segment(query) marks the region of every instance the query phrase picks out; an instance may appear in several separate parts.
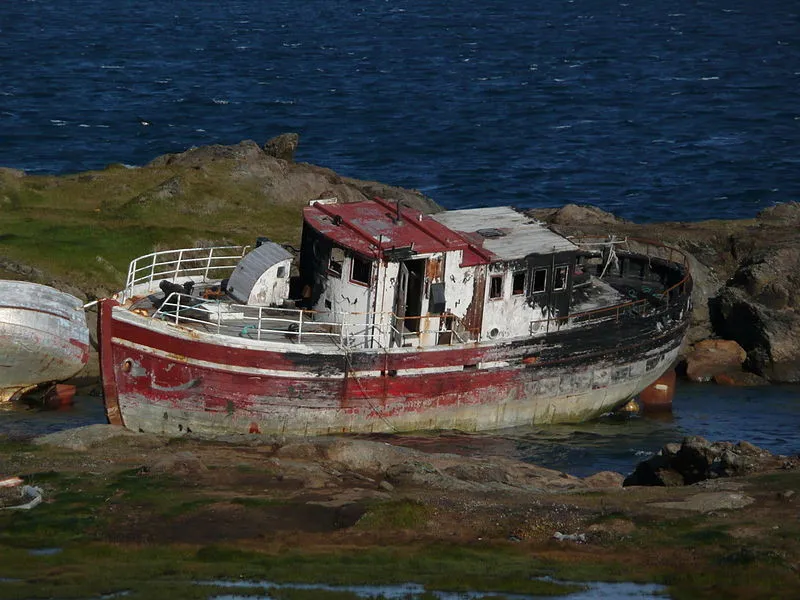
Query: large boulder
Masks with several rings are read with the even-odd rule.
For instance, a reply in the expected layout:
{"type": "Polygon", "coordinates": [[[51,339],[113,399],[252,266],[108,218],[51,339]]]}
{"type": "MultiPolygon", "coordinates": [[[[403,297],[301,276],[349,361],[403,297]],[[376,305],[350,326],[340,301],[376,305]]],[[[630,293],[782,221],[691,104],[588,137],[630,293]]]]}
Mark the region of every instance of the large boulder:
{"type": "MultiPolygon", "coordinates": [[[[427,213],[439,212],[442,208],[420,192],[369,181],[363,181],[342,176],[330,169],[304,163],[294,163],[294,154],[299,144],[299,136],[292,132],[273,137],[262,147],[254,141],[246,140],[234,145],[211,145],[192,148],[184,152],[164,155],[153,160],[146,167],[190,169],[194,177],[212,177],[217,180],[229,178],[236,185],[257,191],[264,201],[274,205],[294,205],[305,206],[310,200],[335,197],[342,203],[356,202],[370,199],[377,195],[427,213]]],[[[141,204],[143,200],[171,201],[181,188],[168,181],[160,184],[140,197],[135,198],[124,205],[141,204]]],[[[212,198],[204,200],[195,198],[189,210],[210,213],[222,209],[226,204],[225,198],[212,198]]]]}
{"type": "Polygon", "coordinates": [[[784,226],[788,224],[800,225],[800,202],[793,201],[791,202],[781,203],[767,208],[758,213],[758,219],[762,221],[772,221],[784,226]]]}
{"type": "Polygon", "coordinates": [[[266,154],[288,162],[294,162],[294,156],[299,144],[299,135],[296,133],[285,133],[272,138],[265,143],[263,148],[266,154]]]}
{"type": "Polygon", "coordinates": [[[800,247],[795,242],[757,251],[744,261],[726,286],[721,291],[715,301],[715,326],[724,337],[737,341],[747,353],[747,364],[750,369],[772,382],[791,383],[800,382],[800,247]]]}
{"type": "Polygon", "coordinates": [[[567,204],[562,208],[555,210],[546,217],[549,222],[555,225],[566,226],[583,226],[600,225],[604,226],[613,225],[617,225],[628,222],[611,213],[594,206],[586,205],[567,204]]]}
{"type": "Polygon", "coordinates": [[[721,374],[733,371],[741,371],[741,366],[748,355],[737,342],[728,340],[714,340],[710,339],[698,342],[686,357],[687,366],[686,371],[687,377],[694,382],[707,382],[721,374]]]}
{"type": "Polygon", "coordinates": [[[701,436],[691,436],[684,439],[681,444],[668,444],[652,457],[638,464],[634,472],[625,479],[623,486],[670,486],[689,485],[710,479],[737,476],[784,466],[786,459],[744,441],[735,444],[730,442],[710,442],[701,436]]]}

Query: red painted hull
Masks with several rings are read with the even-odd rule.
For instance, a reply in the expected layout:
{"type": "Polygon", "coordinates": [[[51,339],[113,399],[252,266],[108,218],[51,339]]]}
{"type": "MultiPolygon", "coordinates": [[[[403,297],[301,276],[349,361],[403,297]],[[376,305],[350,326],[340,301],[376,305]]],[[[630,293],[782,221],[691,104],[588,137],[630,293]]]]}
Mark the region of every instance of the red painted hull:
{"type": "Polygon", "coordinates": [[[432,347],[424,349],[399,348],[345,352],[334,347],[322,351],[299,344],[257,342],[198,332],[131,313],[109,299],[100,304],[101,367],[109,421],[134,429],[174,435],[190,432],[200,434],[244,433],[311,434],[363,431],[401,431],[450,428],[482,430],[537,423],[582,421],[599,415],[627,401],[672,365],[685,329],[685,323],[644,336],[621,329],[617,340],[599,340],[576,353],[567,336],[544,344],[539,340],[432,347]]]}

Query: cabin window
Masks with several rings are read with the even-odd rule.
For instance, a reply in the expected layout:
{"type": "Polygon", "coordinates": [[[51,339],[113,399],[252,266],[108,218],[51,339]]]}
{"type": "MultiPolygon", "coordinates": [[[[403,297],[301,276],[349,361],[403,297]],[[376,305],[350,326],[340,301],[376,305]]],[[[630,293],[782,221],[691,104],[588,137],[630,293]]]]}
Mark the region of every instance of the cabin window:
{"type": "Polygon", "coordinates": [[[334,247],[331,250],[328,268],[329,274],[330,274],[336,277],[341,277],[344,258],[344,251],[342,248],[334,247]]]}
{"type": "Polygon", "coordinates": [[[513,274],[512,287],[512,295],[521,295],[525,293],[526,271],[518,271],[513,274]]]}
{"type": "Polygon", "coordinates": [[[354,254],[352,258],[351,281],[369,286],[371,274],[371,261],[366,260],[354,254]]]}
{"type": "Polygon", "coordinates": [[[489,299],[497,299],[502,298],[503,294],[503,274],[499,275],[492,275],[490,279],[490,284],[489,299]]]}
{"type": "Polygon", "coordinates": [[[277,272],[276,274],[277,278],[284,278],[285,276],[285,268],[284,266],[280,266],[279,268],[278,266],[277,272]]]}
{"type": "Polygon", "coordinates": [[[536,269],[533,274],[533,293],[538,293],[546,291],[547,268],[543,268],[541,269],[536,269]]]}
{"type": "Polygon", "coordinates": [[[555,268],[554,275],[554,279],[553,290],[555,291],[562,290],[566,289],[567,285],[568,267],[566,266],[559,266],[555,268]]]}

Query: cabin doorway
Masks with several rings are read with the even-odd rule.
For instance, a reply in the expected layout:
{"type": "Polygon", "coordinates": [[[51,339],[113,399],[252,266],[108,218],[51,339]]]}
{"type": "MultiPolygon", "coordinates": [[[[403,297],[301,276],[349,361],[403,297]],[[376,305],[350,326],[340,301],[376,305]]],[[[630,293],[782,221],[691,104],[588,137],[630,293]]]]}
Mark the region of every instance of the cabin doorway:
{"type": "Polygon", "coordinates": [[[422,305],[422,296],[426,259],[421,259],[402,261],[400,265],[395,296],[395,302],[393,311],[395,315],[396,345],[404,346],[403,339],[403,333],[415,333],[419,331],[422,305]]]}

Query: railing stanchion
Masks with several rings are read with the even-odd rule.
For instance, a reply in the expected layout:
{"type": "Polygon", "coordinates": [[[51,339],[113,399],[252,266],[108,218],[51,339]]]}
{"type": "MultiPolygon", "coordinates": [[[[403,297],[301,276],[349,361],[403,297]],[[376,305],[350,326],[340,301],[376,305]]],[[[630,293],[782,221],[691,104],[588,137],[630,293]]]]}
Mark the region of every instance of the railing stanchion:
{"type": "Polygon", "coordinates": [[[208,276],[213,257],[214,249],[215,248],[211,248],[207,258],[205,270],[203,278],[203,282],[208,281],[208,276]]]}
{"type": "Polygon", "coordinates": [[[303,327],[304,313],[304,312],[301,308],[299,315],[298,324],[298,342],[302,342],[303,327]]]}
{"type": "MultiPolygon", "coordinates": [[[[152,283],[155,278],[155,269],[157,261],[157,254],[153,254],[153,258],[151,266],[151,271],[149,281],[149,283],[152,283]]],[[[135,277],[135,272],[134,274],[134,279],[135,277]]]]}

